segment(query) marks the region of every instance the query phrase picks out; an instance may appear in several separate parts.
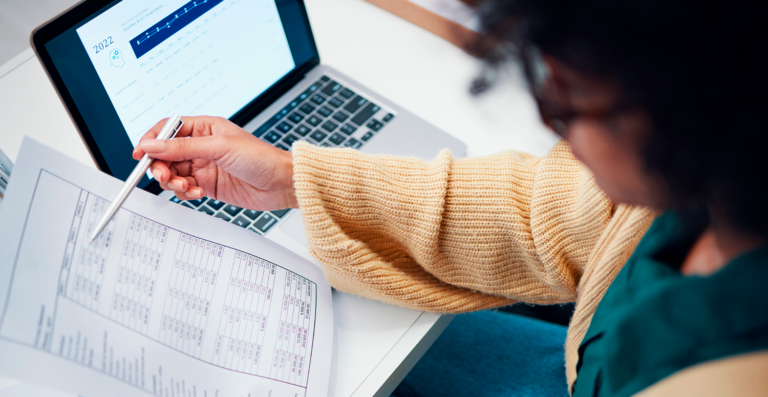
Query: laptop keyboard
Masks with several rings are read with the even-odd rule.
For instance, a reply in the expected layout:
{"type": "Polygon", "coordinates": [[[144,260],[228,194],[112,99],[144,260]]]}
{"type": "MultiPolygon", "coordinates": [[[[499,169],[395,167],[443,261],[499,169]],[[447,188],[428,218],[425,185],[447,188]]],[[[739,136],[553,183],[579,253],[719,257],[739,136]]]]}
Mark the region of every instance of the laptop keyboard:
{"type": "MultiPolygon", "coordinates": [[[[304,141],[314,145],[325,147],[346,147],[359,149],[377,134],[394,118],[396,113],[371,101],[351,88],[327,76],[323,76],[254,131],[252,134],[280,149],[289,151],[295,142],[304,141]]],[[[205,198],[194,200],[183,201],[174,196],[169,200],[181,205],[242,227],[261,235],[268,232],[293,210],[289,209],[273,211],[257,211],[245,209],[216,200],[205,198]]]]}

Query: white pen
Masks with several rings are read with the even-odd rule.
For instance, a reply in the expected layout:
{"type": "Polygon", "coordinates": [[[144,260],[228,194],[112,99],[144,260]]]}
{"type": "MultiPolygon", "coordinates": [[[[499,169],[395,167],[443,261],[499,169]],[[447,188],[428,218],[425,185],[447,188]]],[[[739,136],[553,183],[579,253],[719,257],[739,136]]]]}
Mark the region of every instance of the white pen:
{"type": "MultiPolygon", "coordinates": [[[[116,197],[111,203],[107,210],[89,237],[89,243],[95,240],[133,190],[138,184],[154,160],[145,153],[144,157],[142,158],[128,178],[116,197]]],[[[166,123],[156,138],[156,139],[161,140],[173,139],[183,124],[181,117],[175,113],[166,123]]]]}

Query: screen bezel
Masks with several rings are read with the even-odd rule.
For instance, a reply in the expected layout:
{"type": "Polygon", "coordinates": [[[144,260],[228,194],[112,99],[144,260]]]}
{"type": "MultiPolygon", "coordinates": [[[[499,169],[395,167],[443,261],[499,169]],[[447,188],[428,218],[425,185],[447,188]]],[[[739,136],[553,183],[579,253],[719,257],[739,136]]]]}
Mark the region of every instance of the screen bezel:
{"type": "MultiPolygon", "coordinates": [[[[37,28],[32,32],[30,40],[33,48],[88,149],[93,159],[100,170],[108,174],[113,175],[108,163],[75,103],[45,46],[49,42],[63,33],[91,17],[112,3],[118,4],[113,0],[88,0],[79,3],[37,28]]],[[[309,42],[314,55],[307,61],[300,65],[296,65],[294,69],[242,108],[230,118],[232,122],[242,127],[283,95],[296,84],[303,79],[306,74],[320,63],[319,54],[309,21],[304,0],[291,0],[297,2],[300,8],[302,18],[308,33],[309,42]]],[[[162,190],[155,180],[143,189],[158,195],[162,190]]],[[[133,151],[132,146],[127,152],[133,151]]]]}

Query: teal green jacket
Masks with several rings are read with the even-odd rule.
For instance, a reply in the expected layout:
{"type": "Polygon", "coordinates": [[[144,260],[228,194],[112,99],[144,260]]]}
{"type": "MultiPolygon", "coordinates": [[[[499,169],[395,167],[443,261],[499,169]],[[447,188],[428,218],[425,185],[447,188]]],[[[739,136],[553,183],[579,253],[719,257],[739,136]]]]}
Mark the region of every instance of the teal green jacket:
{"type": "Polygon", "coordinates": [[[703,213],[679,214],[667,213],[658,218],[648,231],[632,256],[611,285],[597,308],[588,331],[579,348],[578,376],[572,390],[574,397],[599,396],[631,396],[683,369],[705,362],[746,353],[768,350],[768,247],[761,247],[741,255],[717,272],[707,277],[685,276],[679,270],[689,251],[706,226],[709,219],[703,213]]]}

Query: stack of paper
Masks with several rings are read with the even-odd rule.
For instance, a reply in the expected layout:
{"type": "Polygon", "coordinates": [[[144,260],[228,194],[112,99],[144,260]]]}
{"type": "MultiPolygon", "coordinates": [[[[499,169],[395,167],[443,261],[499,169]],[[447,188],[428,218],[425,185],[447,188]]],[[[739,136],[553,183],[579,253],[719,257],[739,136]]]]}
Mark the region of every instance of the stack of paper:
{"type": "Polygon", "coordinates": [[[123,183],[27,138],[24,142],[0,214],[0,358],[0,374],[87,396],[230,396],[325,396],[328,388],[332,343],[332,320],[331,289],[319,268],[279,245],[236,226],[184,208],[136,189],[97,239],[89,245],[87,237],[123,183]]]}

